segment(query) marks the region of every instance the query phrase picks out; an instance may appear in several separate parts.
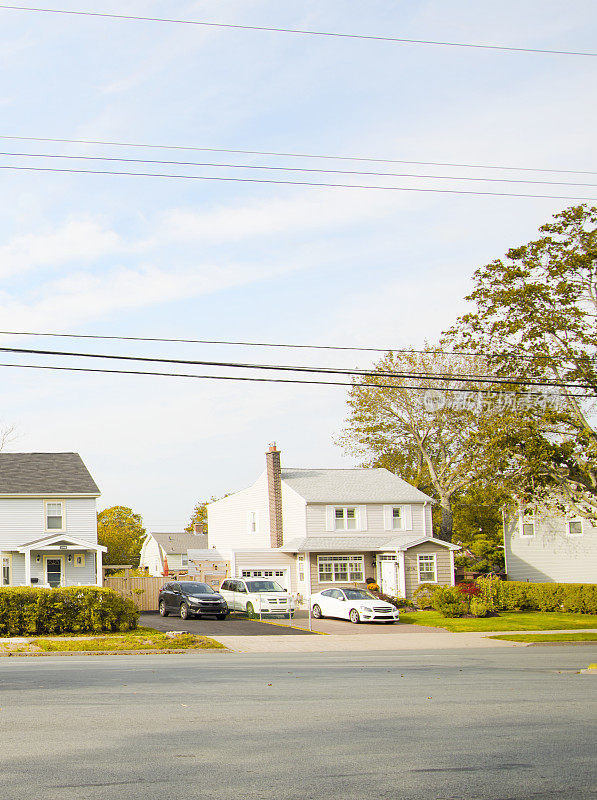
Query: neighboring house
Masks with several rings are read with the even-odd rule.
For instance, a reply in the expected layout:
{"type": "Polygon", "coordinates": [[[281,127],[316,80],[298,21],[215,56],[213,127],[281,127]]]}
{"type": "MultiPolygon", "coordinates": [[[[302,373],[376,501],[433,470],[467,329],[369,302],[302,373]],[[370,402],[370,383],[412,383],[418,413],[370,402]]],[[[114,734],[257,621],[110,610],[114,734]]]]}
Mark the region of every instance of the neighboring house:
{"type": "Polygon", "coordinates": [[[266,469],[252,486],[208,505],[209,542],[230,564],[231,575],[237,577],[266,577],[274,579],[290,592],[307,596],[322,589],[340,585],[365,586],[368,578],[375,580],[383,591],[394,596],[411,596],[420,583],[454,584],[454,552],[458,546],[432,538],[431,498],[385,469],[281,469],[279,452],[274,443],[266,454],[266,469]]]}
{"type": "Polygon", "coordinates": [[[0,553],[1,565],[0,586],[51,586],[102,585],[102,554],[107,549],[97,543],[97,525],[96,500],[100,491],[77,453],[0,453],[0,553]]]}
{"type": "Polygon", "coordinates": [[[229,577],[230,564],[215,548],[207,549],[194,549],[188,548],[188,568],[189,576],[197,580],[205,582],[214,588],[218,588],[224,578],[229,577]]]}
{"type": "Polygon", "coordinates": [[[543,582],[597,583],[597,528],[587,520],[574,516],[567,517],[545,510],[527,509],[504,515],[504,538],[506,570],[508,580],[543,582]]]}
{"type": "Polygon", "coordinates": [[[188,569],[189,562],[187,550],[207,548],[207,535],[196,532],[192,533],[182,532],[165,533],[149,533],[143,543],[140,556],[140,569],[146,569],[150,575],[161,576],[170,572],[175,572],[188,569]]]}

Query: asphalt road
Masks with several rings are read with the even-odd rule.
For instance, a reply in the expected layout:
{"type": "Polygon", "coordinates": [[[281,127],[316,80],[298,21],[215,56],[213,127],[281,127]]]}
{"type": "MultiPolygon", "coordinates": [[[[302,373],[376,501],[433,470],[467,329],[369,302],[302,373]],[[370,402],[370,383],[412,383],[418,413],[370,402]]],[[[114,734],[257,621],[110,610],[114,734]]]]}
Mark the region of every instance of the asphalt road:
{"type": "Polygon", "coordinates": [[[597,646],[372,654],[244,655],[218,652],[176,655],[18,658],[0,658],[0,742],[1,797],[13,800],[153,800],[159,798],[234,800],[387,800],[586,800],[597,795],[595,776],[595,698],[597,678],[575,672],[597,658],[597,646]]]}

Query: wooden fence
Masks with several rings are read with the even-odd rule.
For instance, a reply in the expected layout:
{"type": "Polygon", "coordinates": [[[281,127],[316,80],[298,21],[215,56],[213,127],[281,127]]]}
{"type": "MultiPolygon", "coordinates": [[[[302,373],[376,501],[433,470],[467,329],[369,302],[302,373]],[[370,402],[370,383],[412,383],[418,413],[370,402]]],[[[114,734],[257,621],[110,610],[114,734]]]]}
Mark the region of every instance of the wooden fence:
{"type": "Polygon", "coordinates": [[[134,602],[141,611],[156,611],[158,607],[158,596],[160,588],[171,578],[161,577],[146,576],[142,577],[108,577],[104,579],[104,587],[113,589],[134,602]]]}

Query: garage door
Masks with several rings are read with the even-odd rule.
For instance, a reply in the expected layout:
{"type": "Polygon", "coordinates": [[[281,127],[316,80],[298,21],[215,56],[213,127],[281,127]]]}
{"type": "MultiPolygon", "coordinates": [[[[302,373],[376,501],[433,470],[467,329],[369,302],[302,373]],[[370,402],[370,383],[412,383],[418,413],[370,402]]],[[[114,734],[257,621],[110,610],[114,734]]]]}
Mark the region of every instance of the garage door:
{"type": "Polygon", "coordinates": [[[243,569],[241,572],[241,577],[246,578],[268,578],[274,580],[287,590],[289,589],[288,580],[288,570],[286,569],[279,570],[267,569],[243,569]]]}

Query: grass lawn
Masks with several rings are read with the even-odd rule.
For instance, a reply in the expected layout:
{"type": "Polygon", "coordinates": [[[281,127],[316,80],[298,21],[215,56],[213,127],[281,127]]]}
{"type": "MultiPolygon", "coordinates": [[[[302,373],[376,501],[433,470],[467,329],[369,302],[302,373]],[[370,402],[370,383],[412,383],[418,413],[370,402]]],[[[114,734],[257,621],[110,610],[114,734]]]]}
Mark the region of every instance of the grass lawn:
{"type": "Polygon", "coordinates": [[[537,634],[524,634],[500,635],[487,637],[493,639],[506,640],[518,642],[565,642],[588,641],[597,641],[597,632],[585,633],[577,633],[537,634]]]}
{"type": "Polygon", "coordinates": [[[224,649],[223,645],[211,638],[186,634],[169,638],[163,633],[155,632],[149,629],[149,633],[136,631],[132,633],[103,635],[88,639],[80,638],[75,639],[57,638],[34,638],[25,643],[9,648],[13,652],[87,652],[108,651],[151,650],[210,649],[224,649]]]}
{"type": "Polygon", "coordinates": [[[444,618],[438,612],[425,610],[416,612],[400,614],[400,624],[414,624],[435,627],[441,627],[453,632],[515,631],[536,630],[552,630],[590,628],[597,628],[597,615],[556,612],[500,612],[499,617],[475,618],[444,618]]]}

